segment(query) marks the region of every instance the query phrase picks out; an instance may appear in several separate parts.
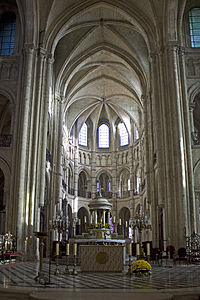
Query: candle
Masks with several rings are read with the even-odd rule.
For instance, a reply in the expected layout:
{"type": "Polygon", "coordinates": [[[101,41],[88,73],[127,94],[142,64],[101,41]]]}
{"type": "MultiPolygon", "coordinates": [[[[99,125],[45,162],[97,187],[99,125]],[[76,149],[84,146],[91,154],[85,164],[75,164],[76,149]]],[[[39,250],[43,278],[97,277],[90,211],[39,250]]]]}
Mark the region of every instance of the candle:
{"type": "Polygon", "coordinates": [[[74,248],[73,251],[74,249],[73,253],[75,257],[77,254],[77,244],[74,244],[74,248]]]}
{"type": "Polygon", "coordinates": [[[121,227],[121,217],[119,220],[119,224],[121,227]]]}
{"type": "Polygon", "coordinates": [[[69,253],[69,243],[67,243],[66,246],[66,254],[68,257],[69,253]]]}
{"type": "Polygon", "coordinates": [[[132,254],[132,244],[130,243],[128,249],[129,251],[128,252],[130,257],[132,254]]]}
{"type": "Polygon", "coordinates": [[[84,222],[87,223],[87,218],[88,217],[84,216],[84,222]]]}
{"type": "Polygon", "coordinates": [[[140,247],[138,243],[136,245],[136,255],[139,256],[140,254],[140,247]]]}
{"type": "Polygon", "coordinates": [[[56,256],[59,256],[59,243],[56,243],[56,256]]]}
{"type": "Polygon", "coordinates": [[[148,243],[146,244],[147,250],[147,256],[150,256],[150,244],[148,243]]]}
{"type": "Polygon", "coordinates": [[[93,223],[93,219],[91,214],[90,219],[90,223],[92,224],[93,223]]]}
{"type": "Polygon", "coordinates": [[[78,224],[80,227],[81,223],[81,219],[78,220],[78,224]]]}
{"type": "Polygon", "coordinates": [[[126,220],[126,224],[125,222],[126,225],[126,229],[128,226],[128,222],[126,220]]]}
{"type": "Polygon", "coordinates": [[[115,215],[113,218],[113,223],[115,223],[116,219],[115,215]]]}

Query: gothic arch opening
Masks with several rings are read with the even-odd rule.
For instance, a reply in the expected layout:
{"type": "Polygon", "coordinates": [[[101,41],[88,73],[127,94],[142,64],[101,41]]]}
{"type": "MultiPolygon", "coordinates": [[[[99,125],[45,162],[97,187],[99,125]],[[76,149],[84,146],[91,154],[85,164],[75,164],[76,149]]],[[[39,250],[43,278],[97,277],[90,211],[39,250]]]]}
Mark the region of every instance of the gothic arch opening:
{"type": "Polygon", "coordinates": [[[4,194],[4,190],[5,180],[4,175],[2,170],[0,168],[0,234],[5,234],[5,230],[6,214],[6,206],[4,194]]]}

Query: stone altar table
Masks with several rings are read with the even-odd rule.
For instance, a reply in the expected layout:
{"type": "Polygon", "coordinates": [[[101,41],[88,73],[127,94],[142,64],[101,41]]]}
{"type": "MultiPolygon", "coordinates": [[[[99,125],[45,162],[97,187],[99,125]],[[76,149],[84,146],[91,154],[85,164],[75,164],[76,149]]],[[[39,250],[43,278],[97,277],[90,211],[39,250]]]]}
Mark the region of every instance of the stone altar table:
{"type": "Polygon", "coordinates": [[[123,271],[124,251],[125,247],[121,245],[115,246],[117,245],[80,245],[80,261],[81,265],[80,265],[82,273],[83,272],[121,272],[123,271]]]}

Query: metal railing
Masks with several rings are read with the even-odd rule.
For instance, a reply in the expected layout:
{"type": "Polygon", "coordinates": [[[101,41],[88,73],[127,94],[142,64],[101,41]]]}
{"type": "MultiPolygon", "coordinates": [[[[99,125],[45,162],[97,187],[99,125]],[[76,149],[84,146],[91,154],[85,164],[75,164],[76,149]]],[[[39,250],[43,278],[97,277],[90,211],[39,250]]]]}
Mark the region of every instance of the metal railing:
{"type": "Polygon", "coordinates": [[[123,192],[118,192],[117,194],[117,198],[126,198],[130,197],[130,191],[121,191],[123,192]]]}
{"type": "Polygon", "coordinates": [[[85,191],[78,191],[78,196],[85,198],[91,198],[91,192],[85,191]]]}

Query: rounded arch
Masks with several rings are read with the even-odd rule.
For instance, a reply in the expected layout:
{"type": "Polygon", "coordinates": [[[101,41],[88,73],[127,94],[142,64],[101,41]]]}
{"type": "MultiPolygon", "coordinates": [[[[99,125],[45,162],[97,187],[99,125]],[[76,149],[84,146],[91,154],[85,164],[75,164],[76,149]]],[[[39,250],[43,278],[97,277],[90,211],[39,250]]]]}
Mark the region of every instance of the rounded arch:
{"type": "Polygon", "coordinates": [[[200,81],[196,82],[191,86],[190,87],[188,90],[189,103],[192,104],[194,104],[195,98],[200,92],[200,87],[199,82],[200,81]]]}
{"type": "Polygon", "coordinates": [[[84,166],[79,166],[78,173],[79,175],[81,172],[85,172],[87,179],[88,181],[90,178],[90,172],[89,168],[88,168],[84,166]]]}
{"type": "Polygon", "coordinates": [[[10,167],[8,163],[4,158],[0,156],[0,167],[2,170],[4,174],[5,178],[5,185],[6,189],[10,187],[9,186],[11,175],[11,171],[10,167]]]}
{"type": "Polygon", "coordinates": [[[119,175],[117,179],[118,185],[118,189],[119,197],[122,198],[126,198],[130,196],[130,183],[131,177],[129,168],[125,167],[127,168],[122,167],[124,168],[121,168],[119,175]]]}
{"type": "Polygon", "coordinates": [[[122,207],[119,212],[119,219],[121,219],[121,228],[119,228],[123,231],[121,232],[124,236],[124,237],[128,238],[129,236],[129,224],[130,216],[130,212],[129,208],[125,207],[122,207]]]}
{"type": "Polygon", "coordinates": [[[194,188],[200,190],[200,158],[196,163],[194,167],[194,188]]]}
{"type": "Polygon", "coordinates": [[[1,190],[0,209],[0,226],[1,232],[5,233],[6,230],[9,222],[7,212],[9,210],[10,204],[10,192],[9,194],[10,187],[10,183],[11,171],[9,166],[6,160],[2,157],[0,157],[0,161],[1,179],[1,190]]]}
{"type": "Polygon", "coordinates": [[[98,181],[99,180],[100,175],[104,173],[106,173],[111,181],[112,179],[112,174],[110,170],[103,168],[102,168],[96,173],[96,177],[98,181]]]}
{"type": "Polygon", "coordinates": [[[86,171],[85,170],[81,170],[83,171],[79,172],[78,179],[78,196],[86,198],[87,197],[88,181],[88,175],[86,171]]]}
{"type": "Polygon", "coordinates": [[[0,111],[1,118],[0,123],[0,134],[6,134],[8,135],[13,134],[14,128],[15,113],[14,94],[10,91],[7,90],[7,88],[1,88],[0,91],[0,102],[1,106],[0,111]]]}
{"type": "Polygon", "coordinates": [[[89,214],[88,210],[84,207],[80,207],[82,208],[79,208],[77,215],[78,219],[78,230],[79,234],[83,234],[81,233],[86,232],[87,226],[88,228],[89,220],[89,214]]]}
{"type": "Polygon", "coordinates": [[[13,106],[15,103],[15,96],[13,92],[9,89],[6,87],[1,86],[0,89],[0,95],[2,95],[8,99],[13,106]]]}

